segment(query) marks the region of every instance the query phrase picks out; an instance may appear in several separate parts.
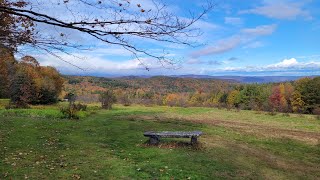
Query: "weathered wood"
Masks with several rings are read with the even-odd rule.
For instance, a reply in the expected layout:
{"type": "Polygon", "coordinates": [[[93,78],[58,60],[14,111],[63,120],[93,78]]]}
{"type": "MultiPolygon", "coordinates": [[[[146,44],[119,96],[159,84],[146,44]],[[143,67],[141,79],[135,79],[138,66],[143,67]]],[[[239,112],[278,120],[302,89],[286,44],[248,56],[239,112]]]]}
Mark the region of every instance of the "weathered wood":
{"type": "Polygon", "coordinates": [[[158,132],[148,131],[150,132],[146,132],[145,131],[144,136],[151,138],[149,140],[150,144],[157,144],[160,142],[160,138],[191,138],[191,144],[196,144],[197,142],[197,138],[203,134],[201,131],[193,131],[189,132],[177,131],[176,132],[170,131],[166,131],[158,132]]]}
{"type": "Polygon", "coordinates": [[[150,132],[146,132],[145,131],[144,136],[148,137],[155,136],[165,137],[172,138],[190,138],[194,136],[194,137],[198,137],[202,135],[202,132],[200,131],[193,131],[189,132],[179,131],[166,131],[158,132],[148,131],[150,132]]]}

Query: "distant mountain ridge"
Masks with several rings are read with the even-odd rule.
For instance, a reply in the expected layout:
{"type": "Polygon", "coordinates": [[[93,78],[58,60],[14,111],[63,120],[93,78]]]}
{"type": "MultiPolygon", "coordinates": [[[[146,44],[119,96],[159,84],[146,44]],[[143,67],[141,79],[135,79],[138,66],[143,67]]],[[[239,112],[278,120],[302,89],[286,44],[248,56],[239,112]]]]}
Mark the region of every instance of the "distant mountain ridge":
{"type": "Polygon", "coordinates": [[[273,83],[290,81],[294,81],[301,78],[306,77],[316,77],[314,76],[218,76],[202,75],[198,75],[190,74],[188,75],[179,75],[159,76],[125,76],[119,77],[117,78],[124,79],[132,79],[143,78],[162,77],[166,77],[183,78],[202,79],[208,79],[223,80],[232,82],[245,83],[273,83]]]}
{"type": "MultiPolygon", "coordinates": [[[[193,74],[187,74],[185,75],[166,75],[168,76],[162,75],[158,75],[154,76],[150,75],[133,75],[123,76],[119,75],[113,76],[87,76],[90,77],[104,78],[113,79],[134,80],[139,79],[162,78],[173,78],[192,79],[201,79],[218,80],[231,82],[236,83],[260,83],[258,84],[265,83],[275,83],[293,81],[305,77],[316,77],[320,76],[320,75],[302,76],[227,76],[229,75],[223,76],[199,75],[193,74]]],[[[77,75],[64,75],[67,76],[77,76],[77,75]]],[[[80,78],[81,76],[82,75],[78,75],[80,78]]]]}
{"type": "Polygon", "coordinates": [[[179,76],[175,76],[175,77],[186,78],[196,78],[215,79],[222,80],[233,81],[241,83],[270,83],[274,82],[274,83],[278,82],[293,81],[304,77],[306,76],[217,76],[199,75],[183,75],[179,76]]]}

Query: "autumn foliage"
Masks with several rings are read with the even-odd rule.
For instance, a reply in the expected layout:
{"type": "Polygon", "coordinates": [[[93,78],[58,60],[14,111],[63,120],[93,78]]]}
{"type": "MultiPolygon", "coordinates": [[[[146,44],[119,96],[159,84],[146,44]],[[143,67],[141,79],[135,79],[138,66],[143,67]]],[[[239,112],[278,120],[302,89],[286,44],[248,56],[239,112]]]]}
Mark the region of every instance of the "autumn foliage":
{"type": "Polygon", "coordinates": [[[7,55],[3,55],[0,57],[1,69],[0,76],[3,78],[0,84],[0,98],[10,98],[11,100],[12,107],[28,107],[28,104],[49,104],[57,102],[59,96],[62,91],[64,80],[60,75],[57,70],[51,67],[44,67],[39,65],[38,61],[34,58],[30,56],[25,56],[19,61],[15,60],[12,53],[8,53],[7,55]]]}
{"type": "Polygon", "coordinates": [[[119,103],[126,105],[133,103],[138,104],[143,104],[148,106],[153,105],[161,105],[185,107],[190,106],[221,107],[263,111],[279,112],[290,113],[288,112],[301,113],[313,113],[313,110],[320,106],[319,92],[318,88],[320,87],[319,82],[320,77],[312,78],[306,78],[298,80],[294,82],[261,84],[241,84],[232,82],[210,79],[202,79],[182,78],[164,77],[160,76],[156,77],[148,78],[126,77],[113,79],[107,78],[89,77],[66,76],[67,80],[64,87],[67,92],[72,91],[76,91],[79,96],[85,102],[94,102],[99,100],[99,94],[109,89],[112,89],[119,103]]]}

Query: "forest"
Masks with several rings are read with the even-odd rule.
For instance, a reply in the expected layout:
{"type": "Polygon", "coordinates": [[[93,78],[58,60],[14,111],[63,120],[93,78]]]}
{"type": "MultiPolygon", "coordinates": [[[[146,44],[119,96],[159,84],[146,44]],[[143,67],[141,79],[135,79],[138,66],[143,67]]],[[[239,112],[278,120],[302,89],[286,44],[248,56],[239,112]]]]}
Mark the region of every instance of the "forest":
{"type": "Polygon", "coordinates": [[[187,107],[193,106],[198,107],[236,108],[237,109],[276,112],[293,113],[320,114],[320,91],[318,90],[320,86],[320,77],[307,77],[299,79],[295,81],[281,83],[253,84],[243,84],[235,82],[210,79],[202,79],[182,78],[159,76],[148,78],[131,77],[115,78],[92,77],[70,76],[65,76],[66,82],[64,88],[64,92],[73,92],[77,94],[80,101],[87,102],[93,102],[97,101],[100,93],[107,89],[112,90],[115,94],[119,103],[126,105],[134,104],[153,105],[161,105],[187,107]]]}

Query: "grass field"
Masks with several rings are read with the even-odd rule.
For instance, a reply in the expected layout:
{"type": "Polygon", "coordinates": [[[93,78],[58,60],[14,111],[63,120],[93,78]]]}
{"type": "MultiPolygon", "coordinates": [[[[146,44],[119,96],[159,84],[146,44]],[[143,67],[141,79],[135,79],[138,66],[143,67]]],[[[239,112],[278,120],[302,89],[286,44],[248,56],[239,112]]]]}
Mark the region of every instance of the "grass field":
{"type": "Polygon", "coordinates": [[[0,166],[0,179],[135,179],[228,179],[232,178],[241,179],[316,179],[320,177],[320,121],[313,116],[286,115],[280,114],[273,116],[261,112],[247,111],[231,111],[208,108],[185,108],[129,106],[131,107],[116,106],[113,111],[98,110],[76,121],[60,119],[59,108],[53,106],[47,107],[34,107],[28,110],[10,110],[0,109],[0,148],[1,153],[0,166]],[[199,146],[193,147],[188,144],[189,139],[164,139],[159,146],[150,146],[146,143],[147,138],[143,137],[143,132],[150,130],[159,131],[164,130],[179,131],[200,130],[205,133],[199,140],[199,146]]]}

